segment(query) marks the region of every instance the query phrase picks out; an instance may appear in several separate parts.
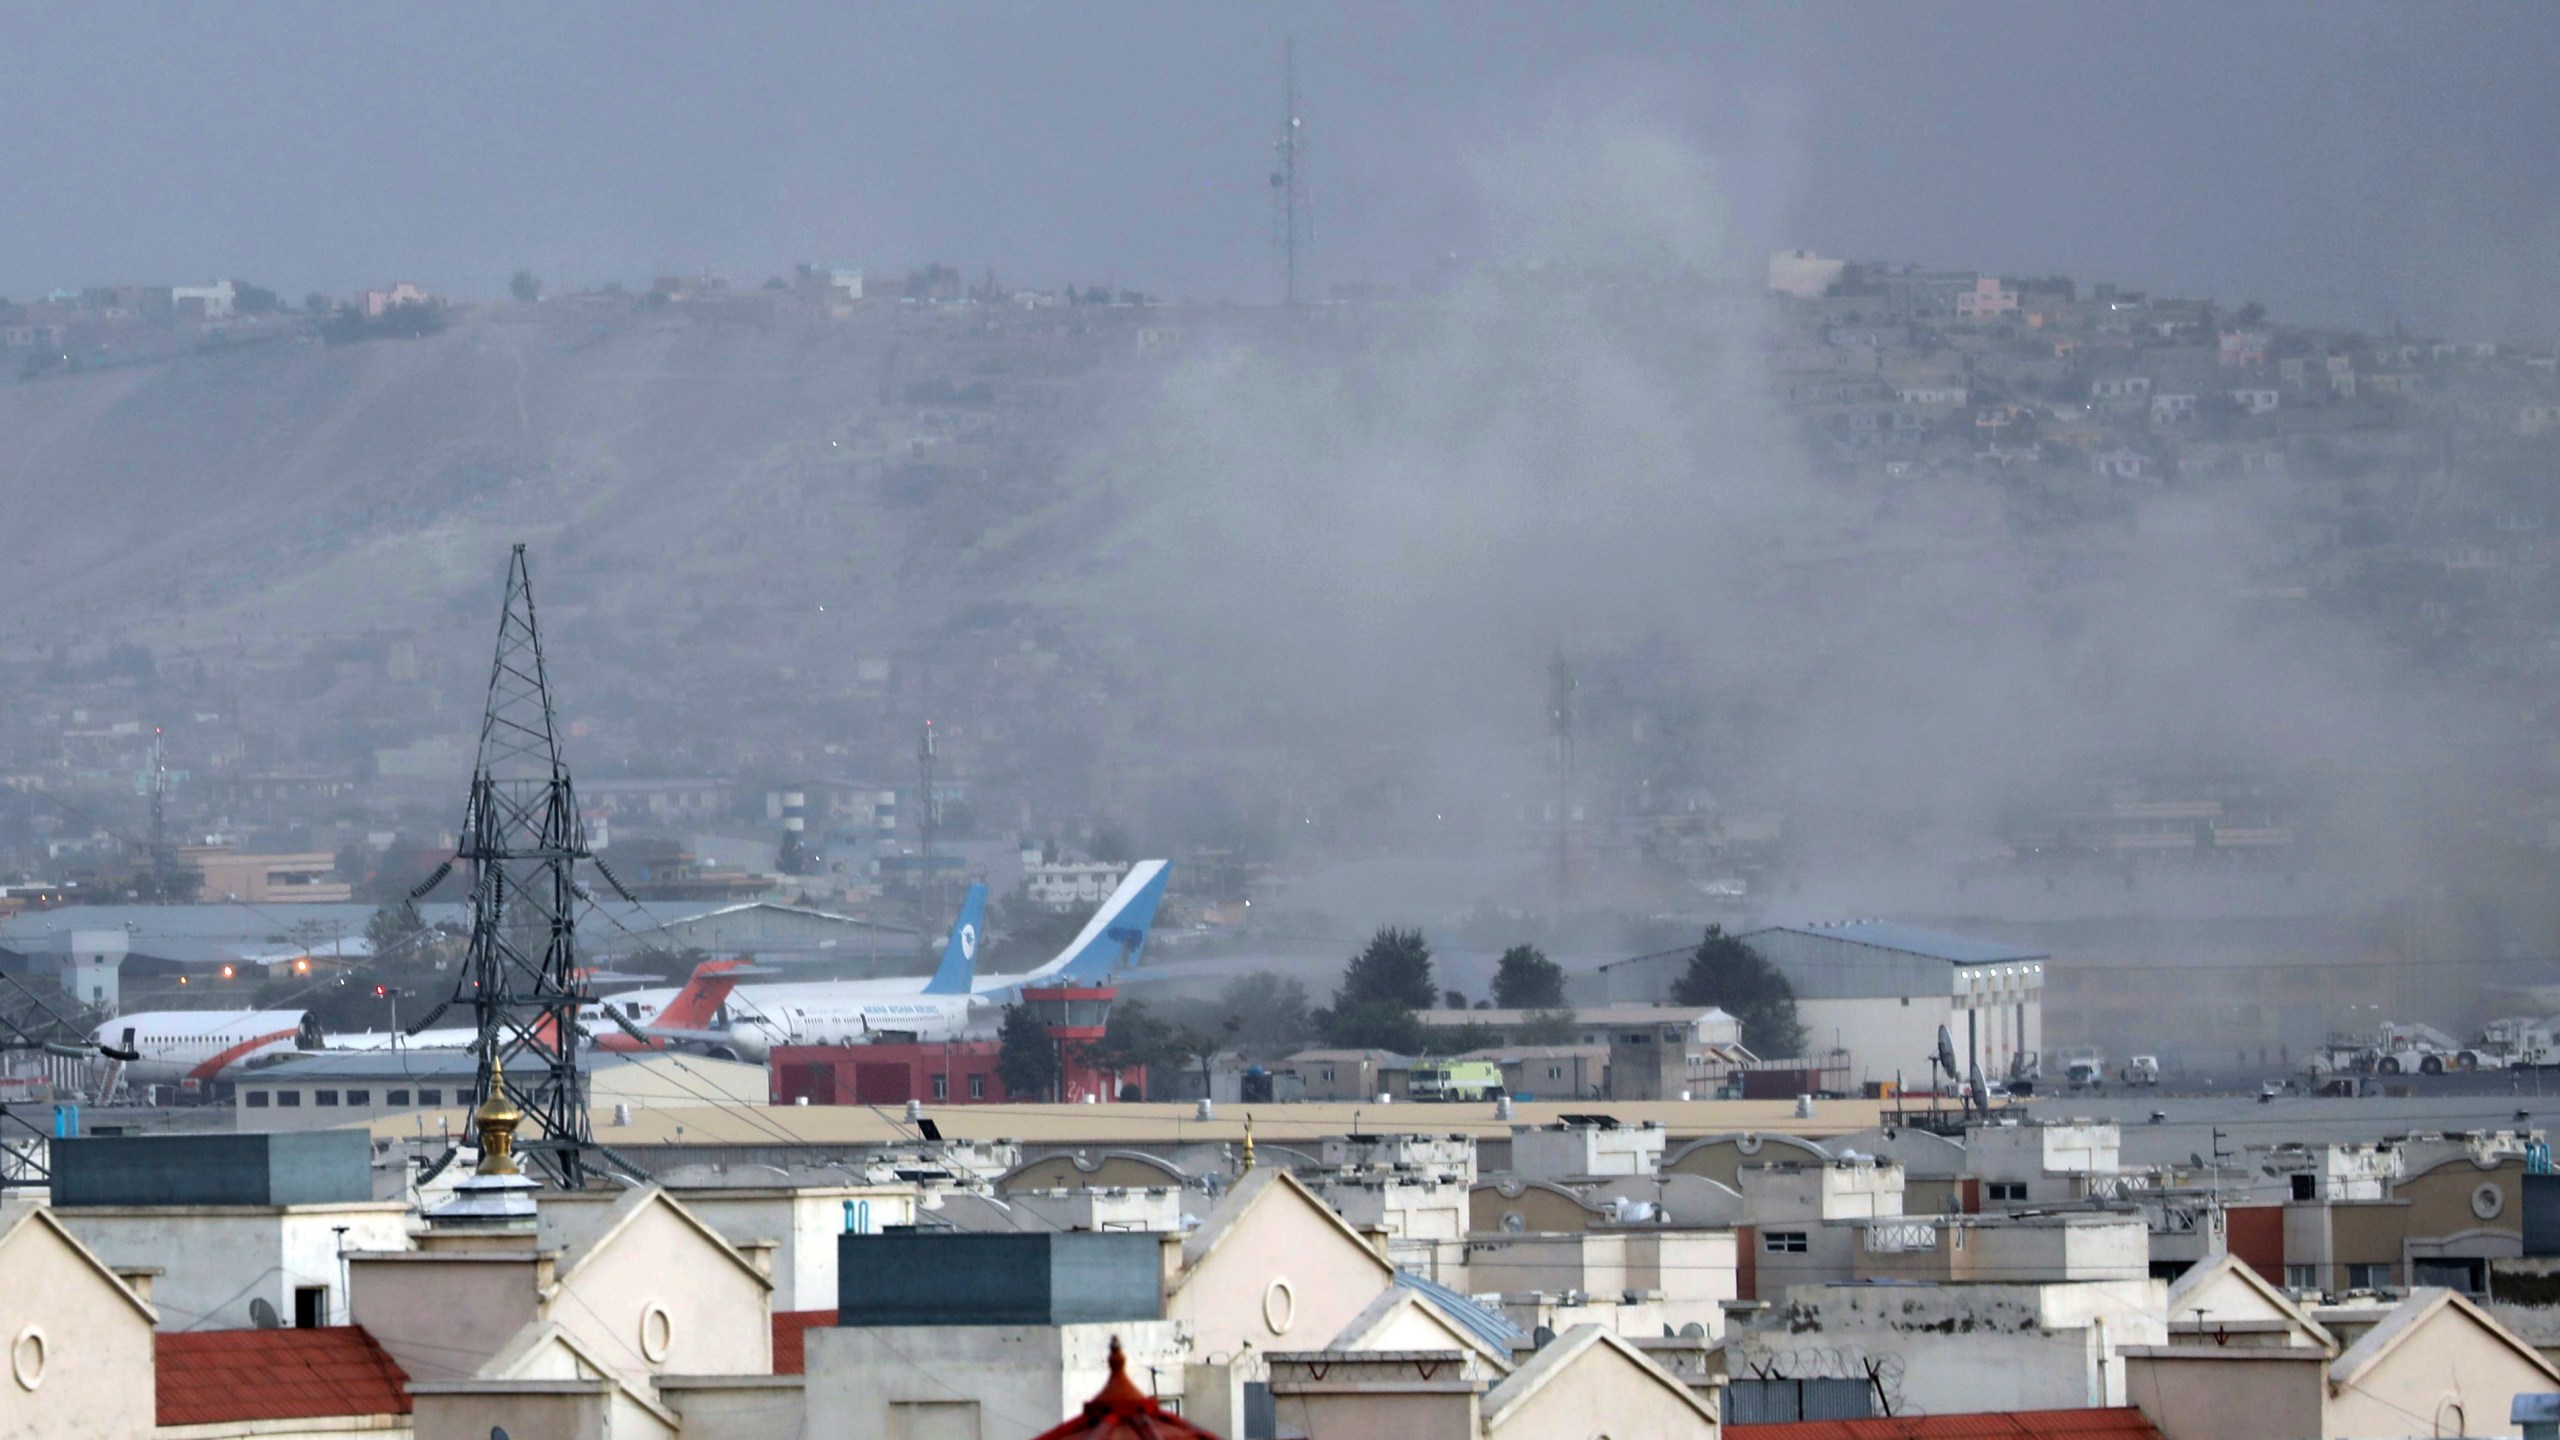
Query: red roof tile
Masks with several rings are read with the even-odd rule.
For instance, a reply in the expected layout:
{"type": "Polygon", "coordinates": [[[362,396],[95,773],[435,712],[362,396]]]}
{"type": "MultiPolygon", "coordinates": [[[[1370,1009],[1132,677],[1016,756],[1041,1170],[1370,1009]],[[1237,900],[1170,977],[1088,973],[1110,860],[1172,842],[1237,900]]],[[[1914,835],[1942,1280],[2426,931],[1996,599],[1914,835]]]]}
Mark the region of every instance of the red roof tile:
{"type": "Polygon", "coordinates": [[[777,1375],[805,1374],[805,1332],[812,1327],[832,1327],[837,1319],[836,1309],[774,1312],[771,1317],[773,1373],[777,1375]]]}
{"type": "Polygon", "coordinates": [[[212,1423],[410,1413],[405,1374],[363,1328],[344,1326],[306,1329],[262,1329],[160,1333],[156,1338],[157,1424],[164,1426],[212,1423]]]}
{"type": "Polygon", "coordinates": [[[1725,1428],[1726,1440],[2035,1440],[2066,1436],[2076,1440],[2161,1440],[2160,1434],[2138,1410],[2129,1408],[2092,1408],[2086,1409],[1980,1413],[1735,1426],[1725,1428]]]}

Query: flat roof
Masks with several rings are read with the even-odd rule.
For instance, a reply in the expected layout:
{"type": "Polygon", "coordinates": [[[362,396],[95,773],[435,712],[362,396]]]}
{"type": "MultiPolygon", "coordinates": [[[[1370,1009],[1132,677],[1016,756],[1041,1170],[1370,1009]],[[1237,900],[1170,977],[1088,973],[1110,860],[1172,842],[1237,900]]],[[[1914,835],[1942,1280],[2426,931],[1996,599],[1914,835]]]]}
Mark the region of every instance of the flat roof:
{"type": "Polygon", "coordinates": [[[1773,932],[1844,942],[1964,964],[1985,964],[2049,959],[2048,953],[1998,942],[1974,939],[1881,919],[1849,921],[1769,926],[1736,936],[1744,941],[1773,932]]]}
{"type": "MultiPolygon", "coordinates": [[[[1813,1119],[1797,1119],[1792,1100],[1606,1102],[1606,1101],[1517,1102],[1513,1120],[1500,1119],[1493,1103],[1325,1103],[1218,1105],[1213,1120],[1200,1121],[1194,1104],[1020,1105],[927,1104],[925,1112],[948,1140],[1007,1140],[1049,1146],[1242,1142],[1248,1117],[1257,1142],[1305,1142],[1352,1133],[1467,1134],[1481,1140],[1508,1139],[1515,1128],[1556,1125],[1565,1114],[1608,1114],[1630,1128],[1650,1121],[1680,1139],[1744,1131],[1827,1137],[1877,1126],[1882,1106],[1876,1101],[1820,1101],[1813,1119]]],[[[628,1124],[596,1126],[596,1139],[616,1148],[690,1143],[726,1146],[911,1144],[917,1138],[895,1106],[732,1106],[635,1108],[628,1124]]],[[[406,1138],[414,1130],[407,1116],[387,1116],[370,1122],[371,1132],[383,1139],[406,1138]]]]}

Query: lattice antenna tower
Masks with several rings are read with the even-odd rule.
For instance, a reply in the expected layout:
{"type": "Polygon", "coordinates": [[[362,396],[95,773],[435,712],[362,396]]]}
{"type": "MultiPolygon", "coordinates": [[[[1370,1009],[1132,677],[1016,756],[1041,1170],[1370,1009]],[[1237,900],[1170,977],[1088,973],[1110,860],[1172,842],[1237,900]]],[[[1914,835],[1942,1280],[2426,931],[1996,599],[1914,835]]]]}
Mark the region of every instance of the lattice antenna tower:
{"type": "Polygon", "coordinates": [[[1571,900],[1571,842],[1576,760],[1575,711],[1576,679],[1563,648],[1559,646],[1550,665],[1549,723],[1555,791],[1554,876],[1557,912],[1560,921],[1571,900]]]}
{"type": "Polygon", "coordinates": [[[936,867],[939,814],[936,774],[938,759],[938,745],[933,723],[929,718],[924,724],[919,735],[917,756],[919,773],[918,818],[921,869],[917,894],[926,929],[930,930],[941,912],[939,872],[936,867]]]}
{"type": "Polygon", "coordinates": [[[589,1001],[577,965],[575,864],[588,853],[571,777],[562,757],[537,624],[525,548],[518,543],[511,555],[502,617],[458,857],[472,868],[472,916],[469,953],[454,1000],[473,1008],[478,1034],[473,1106],[488,1098],[501,1056],[506,1059],[502,1084],[534,1133],[517,1140],[517,1149],[562,1188],[580,1188],[589,1177],[588,1153],[593,1147],[584,1078],[577,1064],[579,1008],[589,1001]]]}
{"type": "Polygon", "coordinates": [[[1285,305],[1292,310],[1298,307],[1301,267],[1312,244],[1312,214],[1307,190],[1306,143],[1295,80],[1294,36],[1284,39],[1283,69],[1284,97],[1282,126],[1275,147],[1276,167],[1270,179],[1273,195],[1273,241],[1280,253],[1283,271],[1285,305]]]}
{"type": "Polygon", "coordinates": [[[155,900],[165,903],[174,898],[175,854],[167,838],[168,773],[165,756],[165,735],[162,727],[155,727],[152,751],[152,772],[150,780],[150,866],[155,900]]]}

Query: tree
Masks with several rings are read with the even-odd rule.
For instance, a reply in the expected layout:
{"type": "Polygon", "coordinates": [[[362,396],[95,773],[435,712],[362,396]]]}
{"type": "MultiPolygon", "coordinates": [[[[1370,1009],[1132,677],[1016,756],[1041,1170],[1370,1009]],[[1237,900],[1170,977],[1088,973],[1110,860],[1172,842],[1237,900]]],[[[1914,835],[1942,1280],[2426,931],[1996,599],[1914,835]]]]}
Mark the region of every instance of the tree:
{"type": "Polygon", "coordinates": [[[1491,1027],[1478,1023],[1465,1023],[1454,1025],[1416,1026],[1419,1032],[1415,1053],[1436,1056],[1456,1055],[1494,1047],[1497,1043],[1497,1034],[1491,1027]]]}
{"type": "Polygon", "coordinates": [[[1409,1055],[1423,1050],[1426,1030],[1411,1007],[1389,1000],[1367,1000],[1339,1003],[1319,1016],[1322,1036],[1329,1045],[1352,1049],[1381,1049],[1409,1055]]]}
{"type": "Polygon", "coordinates": [[[365,925],[365,938],[370,946],[375,966],[404,965],[420,958],[414,953],[431,934],[413,905],[404,901],[398,904],[381,906],[365,925]]]}
{"type": "Polygon", "coordinates": [[[1348,1048],[1376,1048],[1415,1054],[1422,1042],[1422,1027],[1414,1012],[1432,1006],[1440,996],[1433,979],[1429,947],[1420,931],[1381,927],[1363,951],[1349,963],[1331,1007],[1317,1018],[1326,1042],[1348,1048]]]}
{"type": "Polygon", "coordinates": [[[1510,947],[1501,957],[1493,981],[1493,996],[1497,1008],[1524,1010],[1552,1009],[1565,1005],[1563,968],[1534,946],[1522,944],[1510,947]]]}
{"type": "Polygon", "coordinates": [[[1016,1004],[1005,1007],[999,1033],[998,1076],[1010,1099],[1049,1100],[1063,1075],[1057,1044],[1026,1005],[1016,1004]]]}
{"type": "Polygon", "coordinates": [[[519,304],[532,305],[541,300],[542,284],[538,277],[528,270],[518,270],[511,278],[509,285],[510,293],[519,304]]]}
{"type": "Polygon", "coordinates": [[[1303,980],[1269,971],[1258,971],[1232,979],[1215,998],[1216,1009],[1235,1044],[1251,1048],[1281,1050],[1297,1048],[1316,1033],[1310,997],[1303,980]]]}
{"type": "Polygon", "coordinates": [[[1363,951],[1350,962],[1335,998],[1336,1008],[1356,1002],[1390,1001],[1410,1010],[1429,1008],[1438,1000],[1428,943],[1418,929],[1379,928],[1363,951]]]}
{"type": "Polygon", "coordinates": [[[246,315],[274,313],[283,309],[283,302],[276,291],[242,281],[235,283],[233,306],[235,313],[246,315]]]}
{"type": "Polygon", "coordinates": [[[1709,925],[1688,967],[1672,989],[1674,1003],[1692,1007],[1715,1006],[1725,1010],[1741,1021],[1743,1045],[1757,1055],[1766,1058],[1800,1056],[1806,1043],[1791,985],[1780,972],[1743,941],[1725,933],[1720,925],[1709,925]]]}
{"type": "Polygon", "coordinates": [[[1103,1036],[1085,1048],[1083,1059],[1096,1069],[1111,1071],[1146,1069],[1150,1087],[1163,1072],[1182,1069],[1215,1049],[1215,1043],[1206,1036],[1165,1019],[1140,1000],[1124,1000],[1114,1004],[1103,1036]]]}

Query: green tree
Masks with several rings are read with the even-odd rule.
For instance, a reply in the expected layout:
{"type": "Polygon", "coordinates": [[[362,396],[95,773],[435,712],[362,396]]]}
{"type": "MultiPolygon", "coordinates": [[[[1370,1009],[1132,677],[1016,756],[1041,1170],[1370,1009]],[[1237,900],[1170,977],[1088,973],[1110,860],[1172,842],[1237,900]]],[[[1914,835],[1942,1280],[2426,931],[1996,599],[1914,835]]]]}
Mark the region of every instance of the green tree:
{"type": "Polygon", "coordinates": [[[1215,1027],[1225,1032],[1231,1044],[1247,1049],[1285,1052],[1302,1046],[1316,1034],[1312,1002],[1303,980],[1271,971],[1257,971],[1229,980],[1210,1004],[1215,1027]]]}
{"type": "Polygon", "coordinates": [[[1061,1077],[1061,1060],[1057,1044],[1026,1005],[1016,1004],[1005,1008],[999,1031],[998,1076],[1009,1098],[1044,1101],[1052,1098],[1061,1077]]]}
{"type": "Polygon", "coordinates": [[[1419,1021],[1413,1008],[1391,1000],[1365,1000],[1338,1004],[1319,1016],[1322,1038],[1332,1046],[1354,1049],[1381,1049],[1407,1055],[1419,1053],[1424,1045],[1426,1028],[1419,1021]]]}
{"type": "Polygon", "coordinates": [[[1510,947],[1500,958],[1492,986],[1495,1005],[1503,1009],[1534,1010],[1559,1008],[1565,1004],[1563,968],[1534,946],[1524,944],[1510,947]]]}
{"type": "Polygon", "coordinates": [[[416,953],[431,933],[412,904],[404,902],[381,906],[365,924],[365,938],[371,949],[375,968],[412,964],[418,957],[416,953]]]}
{"type": "Polygon", "coordinates": [[[1491,1048],[1497,1043],[1497,1034],[1491,1027],[1478,1023],[1417,1026],[1419,1034],[1415,1053],[1436,1056],[1456,1055],[1491,1048]]]}
{"type": "Polygon", "coordinates": [[[1741,1022],[1743,1045],[1764,1059],[1802,1055],[1807,1038],[1798,1016],[1792,986],[1780,972],[1743,941],[1725,933],[1720,925],[1709,925],[1684,974],[1673,986],[1672,999],[1680,1006],[1722,1008],[1741,1022]]]}
{"type": "Polygon", "coordinates": [[[1412,1011],[1431,1007],[1438,998],[1429,946],[1419,929],[1379,928],[1362,952],[1350,962],[1335,998],[1336,1009],[1357,1002],[1390,1001],[1412,1011]]]}
{"type": "Polygon", "coordinates": [[[542,284],[538,277],[529,270],[518,270],[511,278],[509,285],[510,293],[519,304],[530,305],[537,303],[542,295],[542,284]]]}
{"type": "Polygon", "coordinates": [[[1151,1089],[1162,1073],[1181,1070],[1216,1050],[1214,1039],[1164,1017],[1140,1000],[1123,1000],[1114,1004],[1103,1036],[1084,1049],[1085,1062],[1099,1069],[1124,1071],[1145,1068],[1151,1089]]]}

